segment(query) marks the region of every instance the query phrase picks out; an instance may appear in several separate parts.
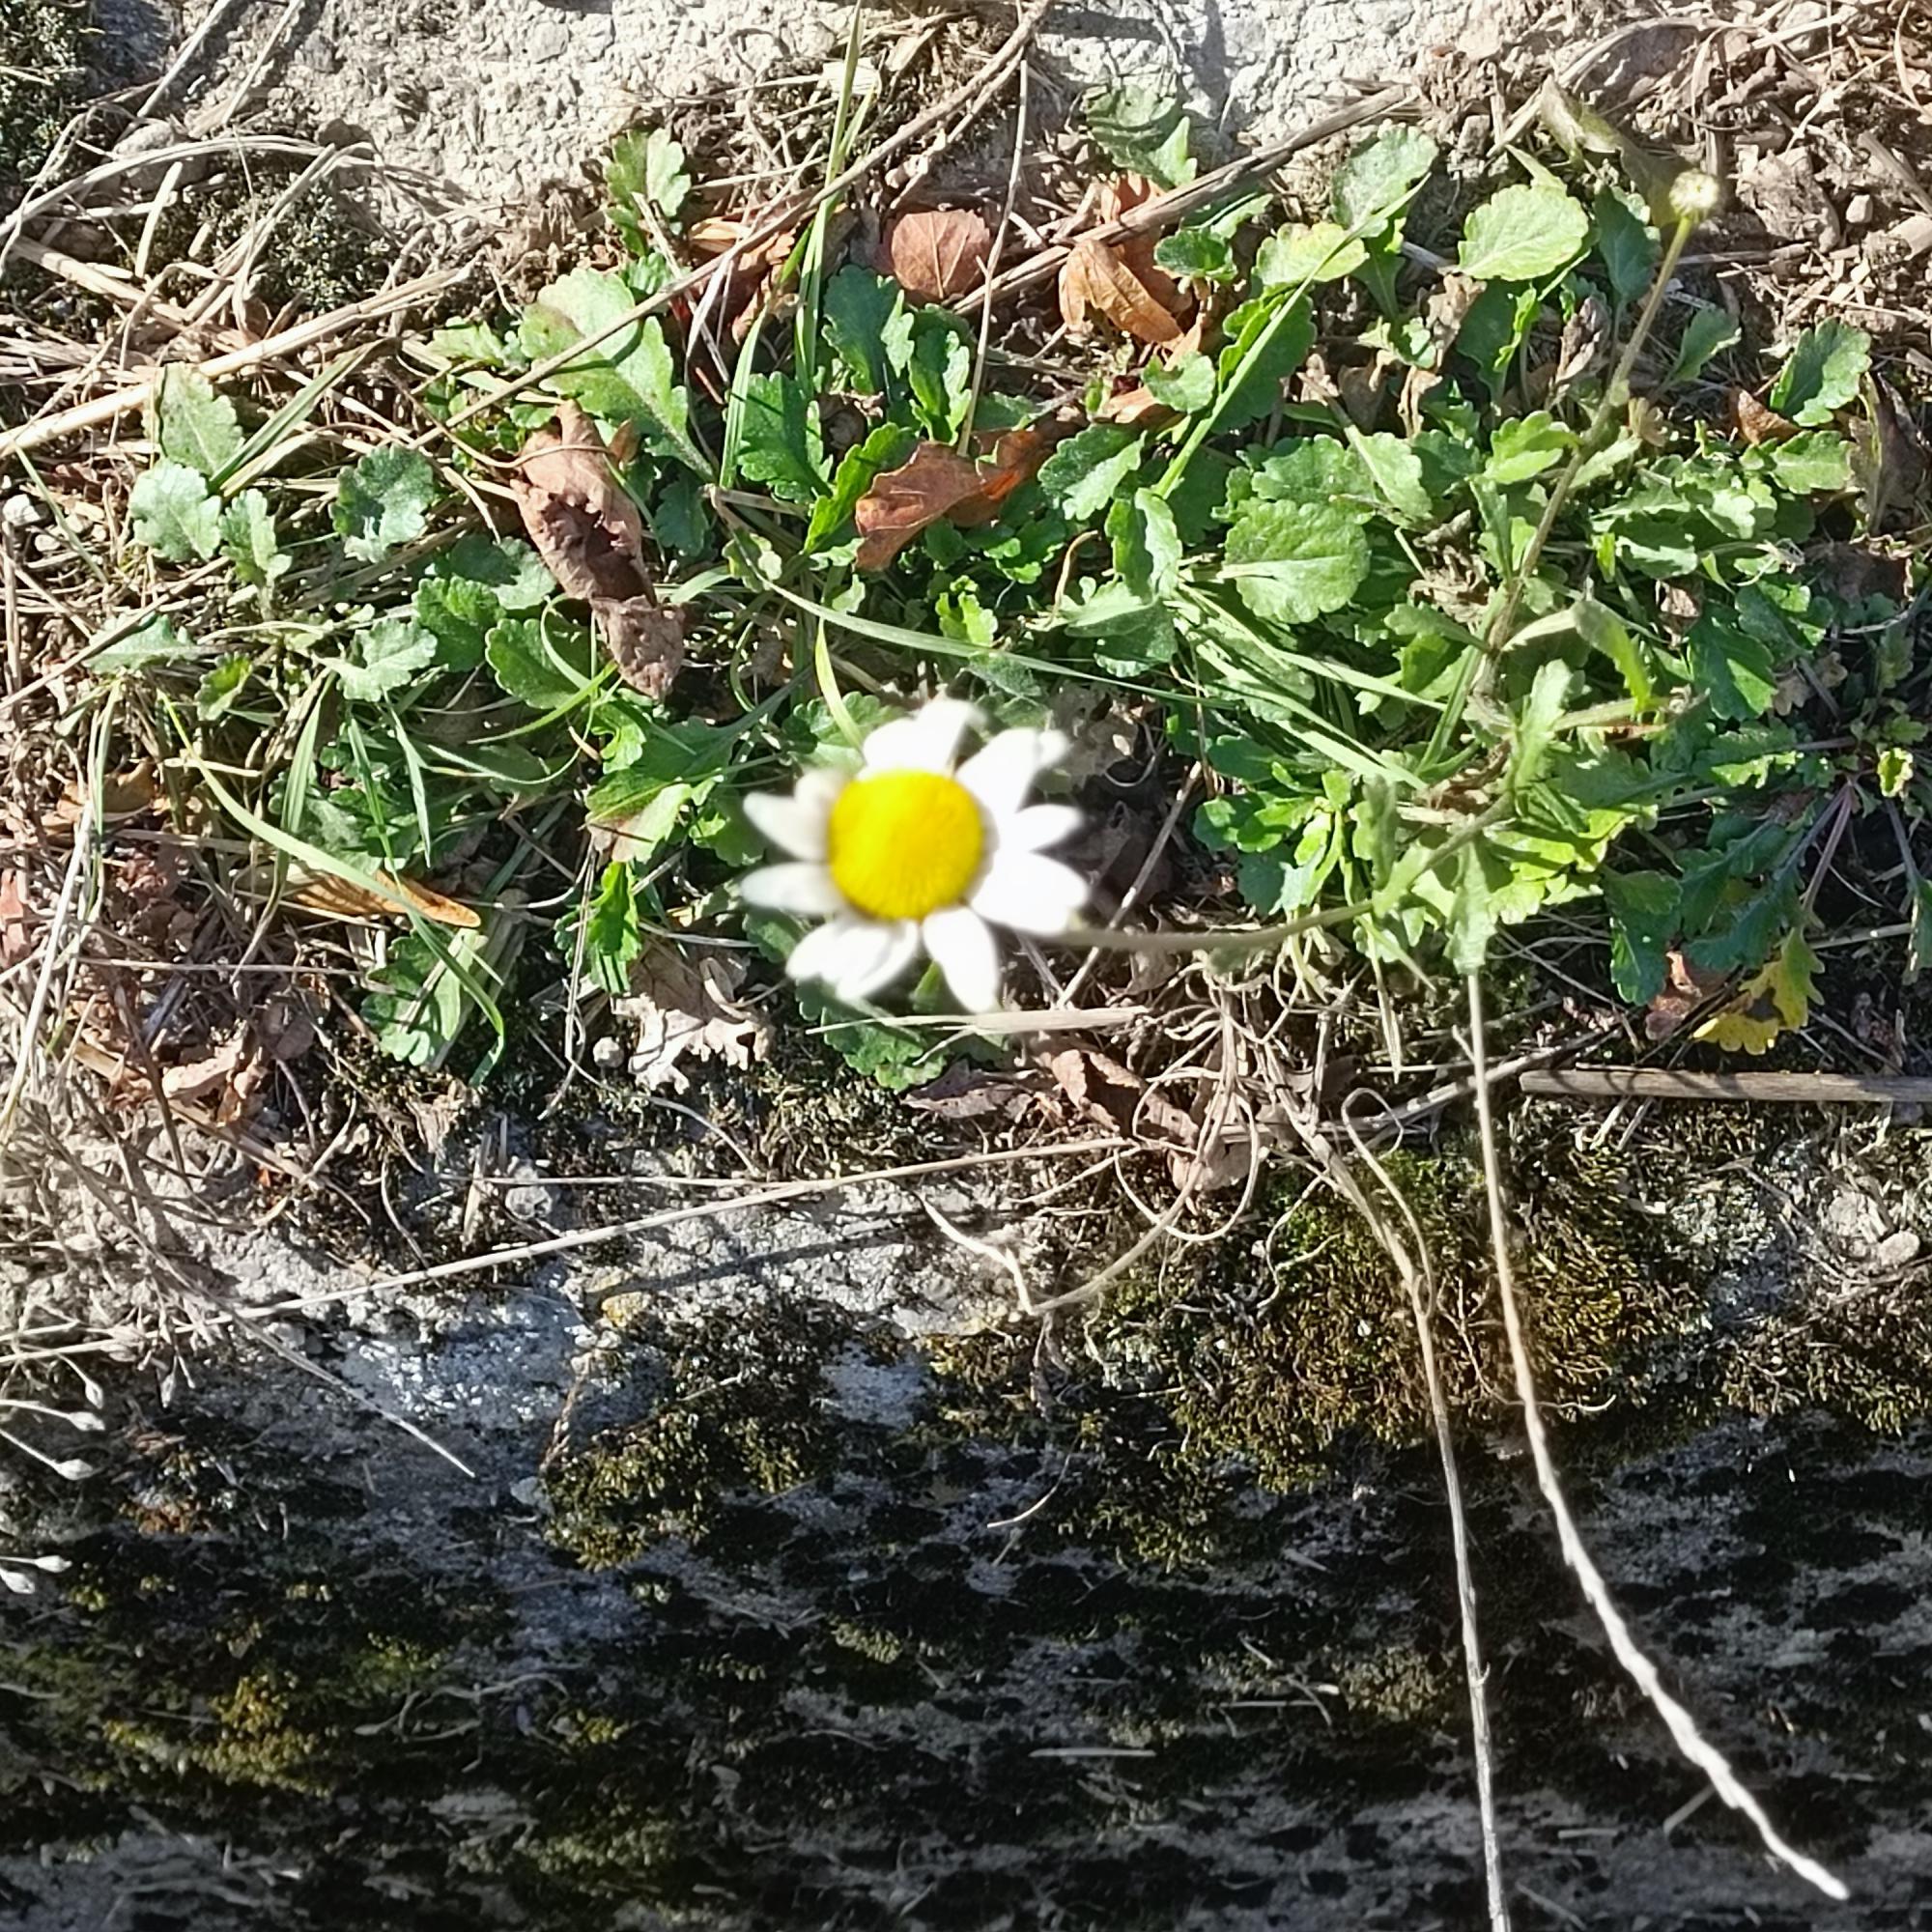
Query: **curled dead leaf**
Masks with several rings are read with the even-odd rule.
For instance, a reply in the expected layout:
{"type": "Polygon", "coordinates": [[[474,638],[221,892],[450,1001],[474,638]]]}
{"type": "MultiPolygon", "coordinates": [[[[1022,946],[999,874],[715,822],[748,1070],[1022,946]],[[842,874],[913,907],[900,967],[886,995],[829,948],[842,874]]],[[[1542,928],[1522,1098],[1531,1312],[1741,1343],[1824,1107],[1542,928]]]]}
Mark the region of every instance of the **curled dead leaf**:
{"type": "Polygon", "coordinates": [[[1740,388],[1733,391],[1731,400],[1733,416],[1740,435],[1748,445],[1755,447],[1766,443],[1782,441],[1799,434],[1799,426],[1759,401],[1747,390],[1740,388]]]}
{"type": "Polygon", "coordinates": [[[596,424],[575,402],[559,404],[556,429],[534,432],[524,446],[515,488],[526,529],[564,593],[588,603],[597,629],[625,681],[649,696],[661,698],[683,663],[682,614],[657,607],[643,560],[644,527],[640,512],[612,470],[612,456],[596,424]]]}
{"type": "Polygon", "coordinates": [[[648,1092],[667,1087],[682,1093],[690,1084],[680,1063],[688,1059],[720,1059],[730,1067],[745,1068],[767,1051],[770,1029],[762,1014],[735,999],[747,972],[742,959],[709,951],[688,951],[667,941],[647,944],[633,966],[630,994],[612,1002],[612,1014],[636,1027],[636,1041],[627,1058],[628,1070],[648,1092]]]}
{"type": "Polygon", "coordinates": [[[1118,328],[1141,341],[1158,345],[1175,341],[1183,333],[1176,313],[1162,303],[1118,249],[1088,238],[1076,243],[1063,266],[1058,288],[1062,319],[1070,333],[1080,334],[1089,327],[1089,311],[1096,310],[1118,328]]]}
{"type": "Polygon", "coordinates": [[[1709,973],[1696,968],[1676,949],[1666,952],[1667,983],[1651,1002],[1645,1013],[1644,1028],[1647,1038],[1661,1040],[1676,1033],[1728,982],[1728,975],[1709,973]]]}
{"type": "Polygon", "coordinates": [[[1044,425],[1007,432],[998,438],[986,464],[975,464],[946,445],[921,442],[904,464],[876,477],[854,510],[854,520],[862,540],[856,558],[858,569],[882,569],[919,533],[943,518],[967,528],[992,522],[1009,497],[1037,471],[1059,439],[1056,427],[1044,425]]]}
{"type": "Polygon", "coordinates": [[[621,601],[600,600],[592,605],[593,615],[621,679],[632,688],[654,699],[663,699],[683,664],[685,620],[681,610],[663,607],[646,595],[621,601]]]}
{"type": "Polygon", "coordinates": [[[898,217],[886,233],[885,243],[889,270],[909,296],[921,300],[945,303],[955,299],[980,285],[991,248],[991,234],[985,219],[969,210],[918,211],[898,217]]]}
{"type": "Polygon", "coordinates": [[[524,445],[514,487],[526,532],[565,594],[588,602],[630,599],[641,595],[647,586],[642,564],[644,530],[640,510],[617,481],[606,444],[595,423],[575,402],[564,401],[557,408],[556,428],[534,431],[524,445]]]}
{"type": "Polygon", "coordinates": [[[1198,1127],[1191,1115],[1125,1065],[1094,1048],[1069,1045],[1045,1057],[1045,1065],[1068,1101],[1089,1120],[1119,1132],[1167,1139],[1192,1150],[1198,1137],[1198,1127]]]}
{"type": "Polygon", "coordinates": [[[436,923],[466,931],[480,928],[481,916],[473,909],[420,883],[376,867],[369,874],[383,888],[380,893],[328,874],[317,873],[291,885],[288,901],[306,910],[342,918],[369,920],[413,913],[436,923]]]}

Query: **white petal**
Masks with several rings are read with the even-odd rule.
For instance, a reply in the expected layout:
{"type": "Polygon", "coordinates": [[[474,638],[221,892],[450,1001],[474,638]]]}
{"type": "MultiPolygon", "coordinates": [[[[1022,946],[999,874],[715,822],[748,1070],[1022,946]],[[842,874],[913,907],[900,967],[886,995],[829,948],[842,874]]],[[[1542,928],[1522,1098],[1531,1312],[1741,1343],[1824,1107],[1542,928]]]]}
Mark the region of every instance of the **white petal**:
{"type": "Polygon", "coordinates": [[[997,824],[996,833],[1000,848],[1018,851],[1037,851],[1060,842],[1077,832],[1082,822],[1082,814],[1073,807],[1058,804],[1040,804],[1025,808],[997,824]]]}
{"type": "Polygon", "coordinates": [[[1000,1000],[1001,967],[996,944],[990,928],[977,913],[965,907],[954,907],[927,916],[921,929],[926,951],[940,968],[952,994],[966,1012],[979,1013],[997,1009],[1000,1000]]]}
{"type": "Polygon", "coordinates": [[[997,853],[977,888],[968,895],[971,908],[992,923],[1024,932],[1049,934],[1063,930],[1085,903],[1089,889],[1078,873],[1057,861],[1031,852],[1007,850],[997,853]]]}
{"type": "Polygon", "coordinates": [[[935,698],[915,713],[881,725],[867,737],[862,753],[867,773],[897,768],[951,772],[963,734],[978,721],[979,714],[975,706],[960,699],[935,698]]]}
{"type": "Polygon", "coordinates": [[[823,980],[838,999],[849,1003],[865,999],[902,972],[919,953],[919,928],[914,922],[882,923],[850,915],[834,920],[802,939],[787,960],[787,972],[792,978],[823,980]]]}
{"type": "Polygon", "coordinates": [[[743,903],[809,918],[827,918],[846,910],[846,903],[825,865],[806,862],[792,862],[762,867],[743,876],[738,887],[743,903]]]}
{"type": "Polygon", "coordinates": [[[1040,771],[1052,765],[1065,755],[1068,744],[1063,733],[1021,727],[999,733],[958,770],[958,780],[996,820],[1017,812],[1040,771]]]}
{"type": "Polygon", "coordinates": [[[748,793],[743,803],[747,818],[766,840],[796,859],[823,862],[827,852],[827,821],[833,805],[848,781],[846,774],[831,768],[817,768],[803,774],[792,795],[758,792],[748,793]]]}

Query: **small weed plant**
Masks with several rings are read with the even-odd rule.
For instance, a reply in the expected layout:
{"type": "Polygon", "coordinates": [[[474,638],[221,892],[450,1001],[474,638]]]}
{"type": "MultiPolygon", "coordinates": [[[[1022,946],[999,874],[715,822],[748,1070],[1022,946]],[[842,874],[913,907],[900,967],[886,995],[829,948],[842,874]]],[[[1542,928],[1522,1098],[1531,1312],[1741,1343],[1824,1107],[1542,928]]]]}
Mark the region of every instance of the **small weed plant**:
{"type": "MultiPolygon", "coordinates": [[[[1738,406],[1711,374],[1739,337],[1722,310],[1662,298],[1701,206],[1682,176],[1646,183],[1584,146],[1555,169],[1526,154],[1471,204],[1421,131],[1392,127],[1342,160],[1322,218],[1282,222],[1274,201],[1237,188],[1113,251],[1076,251],[1060,286],[1077,348],[1022,318],[983,327],[983,234],[928,226],[923,273],[888,233],[890,272],[839,256],[830,206],[687,293],[689,265],[749,226],[701,212],[683,152],[661,130],[620,142],[608,172],[617,255],[552,281],[520,314],[453,322],[406,350],[420,380],[392,413],[412,423],[352,453],[304,430],[350,357],[265,419],[185,369],[160,384],[128,521],[153,592],[93,657],[101,701],[149,723],[185,822],[221,825],[270,855],[259,892],[408,921],[371,962],[362,1010],[387,1052],[438,1065],[477,1019],[501,1044],[512,961],[541,930],[574,981],[621,994],[647,935],[727,911],[732,878],[760,854],[737,803],[942,682],[1004,722],[1125,713],[1204,776],[1192,834],[1227,860],[1245,910],[1263,922],[1324,921],[1383,977],[1479,964],[1494,934],[1574,900],[1602,904],[1613,988],[1631,1003],[1728,986],[1719,1042],[1759,1048],[1806,1011],[1818,879],[1850,820],[1889,815],[1904,857],[1905,916],[1932,931],[1911,837],[1932,795],[1917,766],[1910,582],[1873,538],[1879,462],[1866,338],[1832,321],[1805,331],[1738,406]],[[658,642],[641,669],[607,612],[519,532],[520,455],[564,404],[581,412],[623,497],[598,540],[627,552],[658,642]]],[[[1192,176],[1184,120],[1113,96],[1092,115],[1119,208],[1192,176]]],[[[842,1052],[891,1085],[936,1070],[922,1041],[871,1022],[835,1029],[842,1052]]],[[[750,934],[777,955],[792,931],[755,917],[750,934]]],[[[1334,941],[1310,927],[1289,940],[1313,964],[1334,941]]],[[[802,988],[807,1017],[855,1019],[802,988]]]]}

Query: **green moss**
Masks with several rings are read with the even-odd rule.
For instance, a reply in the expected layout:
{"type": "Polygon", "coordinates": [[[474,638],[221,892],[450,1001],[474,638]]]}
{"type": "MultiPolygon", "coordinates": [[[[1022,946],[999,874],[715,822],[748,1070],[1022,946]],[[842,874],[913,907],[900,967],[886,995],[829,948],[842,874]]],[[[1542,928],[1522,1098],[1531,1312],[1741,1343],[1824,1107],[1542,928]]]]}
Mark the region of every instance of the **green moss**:
{"type": "Polygon", "coordinates": [[[60,130],[84,97],[82,63],[92,28],[92,5],[82,0],[0,0],[0,189],[12,180],[25,181],[45,160],[60,130]]]}
{"type": "Polygon", "coordinates": [[[1763,1319],[1738,1337],[1723,1366],[1721,1390],[1723,1401],[1755,1416],[1768,1417],[1820,1407],[1879,1433],[1896,1434],[1932,1412],[1932,1313],[1920,1286],[1899,1291],[1875,1287],[1849,1294],[1842,1289],[1804,1295],[1796,1306],[1763,1319]]]}
{"type": "Polygon", "coordinates": [[[268,157],[256,160],[245,174],[225,175],[181,197],[158,225],[150,254],[156,266],[190,256],[208,262],[243,237],[254,223],[269,218],[270,228],[251,265],[255,294],[273,310],[291,303],[303,312],[321,313],[360,300],[381,287],[394,259],[394,246],[362,206],[327,180],[311,184],[287,207],[281,204],[296,177],[297,163],[268,157]]]}
{"type": "Polygon", "coordinates": [[[651,1321],[639,1336],[659,1385],[650,1412],[640,1420],[604,1431],[555,1463],[548,1476],[553,1538],[588,1569],[629,1562],[668,1536],[702,1541],[717,1521],[721,1504],[735,1493],[780,1494],[814,1479],[838,1464],[838,1435],[828,1413],[826,1370],[854,1332],[850,1321],[815,1304],[788,1298],[681,1322],[651,1321]]]}
{"type": "MultiPolygon", "coordinates": [[[[1264,1237],[1216,1252],[1197,1274],[1169,1265],[1129,1278],[1088,1328],[1109,1374],[1162,1405],[1191,1460],[1238,1459],[1271,1489],[1295,1488],[1326,1472],[1337,1438],[1353,1435],[1395,1445],[1422,1440],[1430,1422],[1412,1314],[1393,1268],[1371,1230],[1347,1204],[1327,1199],[1290,1210],[1264,1237]]],[[[1695,1320],[1700,1298],[1682,1268],[1671,1266],[1615,1160],[1579,1156],[1554,1143],[1536,1148],[1518,1255],[1519,1284],[1546,1402],[1554,1412],[1641,1398],[1641,1383],[1625,1372],[1641,1348],[1695,1320]]],[[[1385,1164],[1419,1220],[1436,1282],[1435,1340],[1442,1379],[1453,1411],[1491,1420],[1502,1414],[1511,1378],[1493,1297],[1486,1202],[1479,1169],[1467,1158],[1446,1151],[1427,1158],[1397,1152],[1385,1164]]]]}
{"type": "Polygon", "coordinates": [[[1459,1691],[1458,1666],[1441,1657],[1430,1656],[1409,1644],[1398,1644],[1378,1653],[1345,1663],[1336,1680],[1351,1712],[1393,1726],[1409,1727],[1445,1722],[1453,1716],[1459,1691]]]}

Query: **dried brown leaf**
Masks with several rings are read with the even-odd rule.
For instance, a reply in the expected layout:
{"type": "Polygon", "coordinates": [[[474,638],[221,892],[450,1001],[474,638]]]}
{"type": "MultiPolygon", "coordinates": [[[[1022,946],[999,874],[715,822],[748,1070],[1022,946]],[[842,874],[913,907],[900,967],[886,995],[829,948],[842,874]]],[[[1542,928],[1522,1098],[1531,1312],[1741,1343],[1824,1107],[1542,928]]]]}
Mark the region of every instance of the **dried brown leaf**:
{"type": "Polygon", "coordinates": [[[1085,330],[1090,310],[1096,310],[1119,328],[1139,340],[1157,345],[1176,341],[1183,331],[1175,312],[1164,304],[1115,247],[1089,239],[1076,242],[1062,270],[1059,290],[1062,318],[1070,332],[1085,330]]]}
{"type": "Polygon", "coordinates": [[[977,466],[945,445],[923,441],[904,464],[876,477],[857,505],[854,515],[862,542],[855,560],[861,570],[882,569],[919,533],[978,493],[981,483],[977,466]]]}
{"type": "Polygon", "coordinates": [[[11,967],[26,957],[34,948],[28,921],[29,910],[22,889],[20,873],[13,869],[0,871],[0,969],[11,967]]]}
{"type": "Polygon", "coordinates": [[[623,682],[653,699],[663,699],[683,664],[685,620],[682,611],[659,606],[647,595],[622,601],[599,600],[592,605],[593,618],[623,682]]]}
{"type": "Polygon", "coordinates": [[[947,303],[971,291],[981,281],[991,247],[991,233],[983,217],[970,210],[918,211],[898,217],[886,233],[885,242],[890,271],[909,296],[923,301],[947,303]]]}
{"type": "Polygon", "coordinates": [[[1727,983],[1727,975],[1703,972],[1692,965],[1680,951],[1672,950],[1666,953],[1667,979],[1664,988],[1653,999],[1645,1014],[1644,1031],[1652,1041],[1666,1038],[1678,1031],[1727,983]]]}
{"type": "Polygon", "coordinates": [[[567,400],[557,407],[557,428],[535,431],[525,443],[514,487],[526,530],[565,594],[587,602],[625,601],[643,595],[649,587],[642,561],[644,531],[640,511],[616,479],[606,443],[592,419],[576,404],[567,400]]]}
{"type": "Polygon", "coordinates": [[[612,1002],[613,1014],[637,1027],[636,1043],[627,1060],[630,1072],[648,1092],[667,1087],[681,1093],[690,1085],[682,1061],[719,1059],[731,1067],[744,1068],[766,1053],[770,1030],[762,1014],[735,999],[748,970],[741,959],[709,951],[687,951],[666,941],[647,944],[633,967],[630,994],[612,1002]]]}
{"type": "Polygon", "coordinates": [[[1095,412],[1095,419],[1136,429],[1159,429],[1177,419],[1179,412],[1156,398],[1149,388],[1142,384],[1119,392],[1106,398],[1095,412]]]}
{"type": "Polygon", "coordinates": [[[1092,1047],[1068,1046],[1044,1057],[1046,1065],[1068,1101],[1092,1122],[1122,1133],[1152,1133],[1170,1137],[1192,1149],[1199,1130],[1191,1116],[1121,1063],[1092,1047]]]}
{"type": "Polygon", "coordinates": [[[883,569],[918,533],[944,518],[965,527],[991,523],[1009,497],[1037,471],[1060,438],[1053,425],[1009,431],[998,438],[986,464],[975,464],[944,444],[919,443],[904,464],[876,477],[854,510],[855,524],[863,539],[855,560],[861,570],[883,569]]]}
{"type": "Polygon", "coordinates": [[[383,889],[381,894],[328,874],[317,874],[292,887],[288,901],[310,911],[351,919],[379,919],[412,912],[436,923],[464,930],[477,929],[482,923],[477,911],[426,886],[377,867],[370,873],[383,889]]]}
{"type": "Polygon", "coordinates": [[[1770,442],[1782,441],[1799,434],[1799,426],[1759,401],[1747,390],[1740,388],[1733,391],[1731,400],[1733,416],[1740,435],[1748,445],[1755,447],[1770,442]]]}

